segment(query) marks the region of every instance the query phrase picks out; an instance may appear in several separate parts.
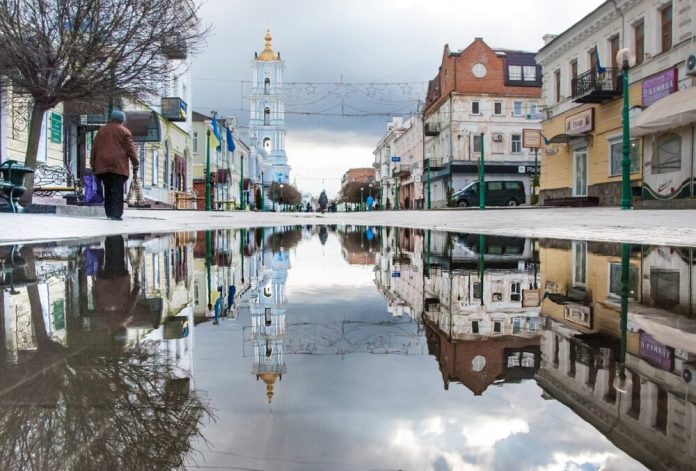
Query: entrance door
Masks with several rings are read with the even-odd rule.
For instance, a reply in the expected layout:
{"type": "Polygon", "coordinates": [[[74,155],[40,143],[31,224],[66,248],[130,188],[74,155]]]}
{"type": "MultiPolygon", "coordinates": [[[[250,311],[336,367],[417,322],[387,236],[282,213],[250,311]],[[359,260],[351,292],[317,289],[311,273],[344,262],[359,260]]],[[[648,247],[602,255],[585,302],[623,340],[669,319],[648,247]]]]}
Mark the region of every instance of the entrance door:
{"type": "Polygon", "coordinates": [[[587,149],[580,149],[573,152],[574,167],[573,178],[573,196],[582,197],[587,196],[588,192],[587,167],[587,149]]]}

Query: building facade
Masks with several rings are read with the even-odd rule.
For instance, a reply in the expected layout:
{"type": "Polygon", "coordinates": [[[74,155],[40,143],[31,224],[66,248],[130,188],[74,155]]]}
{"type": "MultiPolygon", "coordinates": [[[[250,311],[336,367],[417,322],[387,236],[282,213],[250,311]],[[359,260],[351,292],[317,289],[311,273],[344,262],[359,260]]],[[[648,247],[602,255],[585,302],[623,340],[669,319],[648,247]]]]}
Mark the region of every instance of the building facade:
{"type": "MultiPolygon", "coordinates": [[[[622,129],[622,64],[618,64],[616,56],[620,49],[627,48],[635,55],[635,64],[629,70],[630,121],[650,121],[652,105],[674,93],[682,93],[693,84],[693,75],[689,75],[686,65],[687,56],[693,52],[693,25],[696,18],[692,3],[687,0],[661,1],[633,0],[606,1],[559,36],[545,35],[546,44],[535,57],[544,69],[543,99],[546,115],[542,132],[549,142],[543,151],[541,185],[541,197],[547,205],[572,199],[598,205],[618,205],[621,191],[622,129]]],[[[693,173],[693,131],[688,121],[672,127],[669,119],[665,126],[640,131],[632,130],[630,175],[632,195],[636,198],[669,199],[693,194],[691,180],[693,173]]],[[[687,101],[688,97],[682,96],[674,102],[687,101]]]]}
{"type": "Polygon", "coordinates": [[[522,181],[527,195],[526,202],[530,202],[533,178],[537,171],[534,152],[523,147],[522,137],[523,129],[540,129],[541,69],[535,62],[533,53],[490,48],[481,38],[477,38],[463,51],[453,52],[446,44],[438,74],[429,84],[424,109],[424,174],[426,198],[429,187],[432,208],[450,205],[451,194],[477,179],[482,139],[486,180],[522,181]]]}

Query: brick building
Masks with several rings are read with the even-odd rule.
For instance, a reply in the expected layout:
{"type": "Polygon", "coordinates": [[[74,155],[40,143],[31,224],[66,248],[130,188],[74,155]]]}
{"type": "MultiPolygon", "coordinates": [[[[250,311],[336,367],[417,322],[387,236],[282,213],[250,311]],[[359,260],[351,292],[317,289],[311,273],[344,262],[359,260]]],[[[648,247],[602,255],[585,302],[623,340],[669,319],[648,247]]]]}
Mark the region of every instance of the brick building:
{"type": "Polygon", "coordinates": [[[534,53],[491,48],[480,38],[476,38],[466,49],[455,53],[445,44],[441,65],[437,76],[429,83],[424,112],[424,180],[426,194],[428,185],[427,170],[429,163],[430,171],[430,187],[432,207],[441,207],[447,204],[449,194],[478,179],[478,165],[483,134],[486,179],[523,181],[529,203],[532,180],[536,170],[534,153],[522,147],[522,129],[540,129],[539,102],[541,98],[541,69],[534,60],[534,53]]]}

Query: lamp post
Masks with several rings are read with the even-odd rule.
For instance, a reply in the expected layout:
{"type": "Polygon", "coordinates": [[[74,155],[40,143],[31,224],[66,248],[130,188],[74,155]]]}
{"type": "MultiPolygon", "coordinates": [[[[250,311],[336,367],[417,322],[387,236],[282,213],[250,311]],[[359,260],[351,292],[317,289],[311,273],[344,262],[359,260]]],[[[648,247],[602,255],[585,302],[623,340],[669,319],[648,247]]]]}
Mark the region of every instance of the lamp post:
{"type": "Polygon", "coordinates": [[[484,211],[485,207],[485,171],[484,166],[485,162],[484,155],[484,138],[487,128],[485,125],[480,125],[478,128],[478,132],[480,136],[480,148],[479,171],[479,209],[484,211]]]}
{"type": "Polygon", "coordinates": [[[211,131],[209,128],[206,133],[207,138],[206,145],[206,155],[205,178],[205,210],[210,212],[211,208],[211,186],[210,163],[210,139],[211,131]]]}
{"type": "Polygon", "coordinates": [[[244,196],[244,157],[242,153],[240,151],[240,157],[241,161],[240,166],[240,183],[239,187],[240,197],[240,206],[242,210],[246,208],[246,202],[244,196]]]}
{"type": "Polygon", "coordinates": [[[278,203],[282,206],[280,206],[281,211],[283,210],[283,206],[282,205],[284,205],[283,195],[282,191],[284,187],[284,184],[281,183],[279,186],[280,188],[280,203],[278,203]]]}
{"type": "Polygon", "coordinates": [[[363,202],[364,194],[363,196],[364,188],[365,187],[360,187],[361,194],[360,203],[359,207],[361,211],[365,208],[363,206],[363,202]]]}
{"type": "Polygon", "coordinates": [[[636,58],[634,53],[629,48],[623,48],[616,54],[616,62],[622,64],[623,107],[622,111],[623,131],[623,147],[622,170],[621,209],[627,210],[632,208],[632,199],[630,183],[630,168],[631,164],[630,155],[630,136],[629,113],[630,100],[629,97],[629,83],[628,74],[629,68],[635,65],[636,58]]]}
{"type": "Polygon", "coordinates": [[[630,290],[630,254],[631,248],[630,244],[623,243],[621,246],[621,279],[620,298],[621,296],[620,319],[621,349],[619,360],[619,369],[617,372],[617,377],[614,379],[613,386],[620,395],[629,394],[632,388],[632,381],[630,377],[626,375],[625,361],[627,348],[628,301],[630,290]]]}

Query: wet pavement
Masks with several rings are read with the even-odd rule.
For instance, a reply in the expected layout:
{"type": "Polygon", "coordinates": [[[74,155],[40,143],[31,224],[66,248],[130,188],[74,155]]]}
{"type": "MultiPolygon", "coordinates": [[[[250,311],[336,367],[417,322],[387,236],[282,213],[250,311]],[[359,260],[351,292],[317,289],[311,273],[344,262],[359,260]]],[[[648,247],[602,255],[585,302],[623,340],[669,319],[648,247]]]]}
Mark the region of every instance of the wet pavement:
{"type": "Polygon", "coordinates": [[[273,228],[104,237],[62,244],[0,246],[0,339],[0,461],[5,469],[229,469],[280,470],[514,469],[575,470],[692,469],[696,467],[696,329],[694,248],[529,238],[358,226],[286,226],[273,228]]]}

